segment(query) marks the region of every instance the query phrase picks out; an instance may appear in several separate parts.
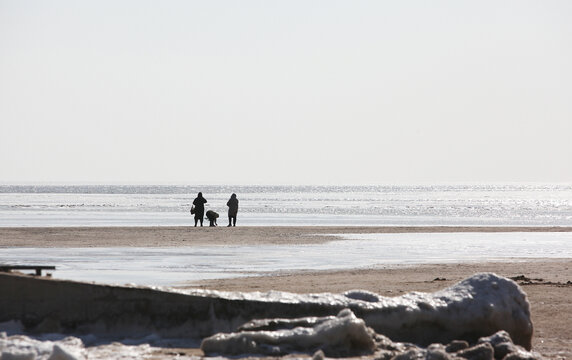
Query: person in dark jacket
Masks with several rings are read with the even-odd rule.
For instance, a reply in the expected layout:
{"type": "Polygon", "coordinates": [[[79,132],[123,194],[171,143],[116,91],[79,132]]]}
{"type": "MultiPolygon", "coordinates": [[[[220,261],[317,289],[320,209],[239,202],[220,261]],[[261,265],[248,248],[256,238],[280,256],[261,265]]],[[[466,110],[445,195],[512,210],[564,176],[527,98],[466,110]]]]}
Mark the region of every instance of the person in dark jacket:
{"type": "Polygon", "coordinates": [[[228,214],[229,222],[228,227],[232,226],[236,226],[236,221],[239,201],[238,200],[236,194],[232,193],[231,197],[227,203],[228,208],[229,206],[228,214]]]}
{"type": "Polygon", "coordinates": [[[217,223],[217,219],[219,216],[219,214],[212,210],[208,210],[207,212],[206,210],[206,216],[209,221],[209,225],[210,227],[214,227],[218,226],[217,223]]]}
{"type": "Polygon", "coordinates": [[[202,192],[199,192],[197,198],[194,199],[193,204],[195,208],[194,218],[195,222],[195,228],[197,225],[198,221],[200,221],[201,228],[203,225],[203,219],[205,214],[205,210],[204,205],[208,201],[203,197],[202,192]]]}

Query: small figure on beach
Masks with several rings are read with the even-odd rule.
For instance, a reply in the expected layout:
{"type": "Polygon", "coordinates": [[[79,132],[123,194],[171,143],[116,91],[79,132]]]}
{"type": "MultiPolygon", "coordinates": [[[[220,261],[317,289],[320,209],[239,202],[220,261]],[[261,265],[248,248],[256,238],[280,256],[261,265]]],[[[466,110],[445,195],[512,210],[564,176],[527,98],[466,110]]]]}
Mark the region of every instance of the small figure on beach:
{"type": "Polygon", "coordinates": [[[208,202],[207,201],[203,196],[202,192],[199,192],[197,198],[194,199],[193,203],[195,210],[194,208],[194,213],[195,227],[196,227],[198,222],[200,221],[200,225],[202,228],[203,224],[203,220],[205,213],[204,204],[208,202]]]}
{"type": "Polygon", "coordinates": [[[217,223],[217,219],[219,216],[219,214],[214,211],[210,210],[206,211],[206,216],[209,221],[209,225],[210,227],[214,227],[218,226],[217,223]]]}
{"type": "Polygon", "coordinates": [[[227,227],[234,226],[236,226],[236,222],[238,209],[239,200],[234,192],[231,196],[231,197],[227,203],[228,208],[229,206],[228,213],[229,223],[227,227]]]}

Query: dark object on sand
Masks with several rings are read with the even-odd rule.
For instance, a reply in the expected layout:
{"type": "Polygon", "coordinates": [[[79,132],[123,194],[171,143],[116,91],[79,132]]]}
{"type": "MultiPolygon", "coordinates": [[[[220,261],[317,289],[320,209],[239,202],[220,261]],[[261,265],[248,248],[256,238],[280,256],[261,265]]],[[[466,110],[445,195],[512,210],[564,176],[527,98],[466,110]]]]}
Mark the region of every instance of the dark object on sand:
{"type": "Polygon", "coordinates": [[[0,263],[0,271],[5,272],[10,272],[13,270],[35,270],[35,275],[37,276],[41,276],[42,269],[43,270],[54,270],[57,268],[54,266],[32,265],[1,265],[0,263]]]}

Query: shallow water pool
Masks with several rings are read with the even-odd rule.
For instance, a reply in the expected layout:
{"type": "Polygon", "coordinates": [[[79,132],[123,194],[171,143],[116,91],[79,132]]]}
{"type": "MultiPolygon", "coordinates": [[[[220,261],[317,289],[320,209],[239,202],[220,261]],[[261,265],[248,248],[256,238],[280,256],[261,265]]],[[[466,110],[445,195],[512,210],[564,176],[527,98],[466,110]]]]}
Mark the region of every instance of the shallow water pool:
{"type": "Polygon", "coordinates": [[[57,269],[52,276],[56,278],[114,284],[163,285],[175,285],[209,279],[272,274],[278,272],[286,272],[304,270],[329,270],[373,267],[387,265],[461,262],[537,258],[572,258],[572,233],[545,233],[425,233],[383,234],[349,234],[341,236],[339,240],[321,244],[298,245],[204,246],[168,248],[5,248],[0,250],[0,264],[30,264],[55,265],[57,269]]]}

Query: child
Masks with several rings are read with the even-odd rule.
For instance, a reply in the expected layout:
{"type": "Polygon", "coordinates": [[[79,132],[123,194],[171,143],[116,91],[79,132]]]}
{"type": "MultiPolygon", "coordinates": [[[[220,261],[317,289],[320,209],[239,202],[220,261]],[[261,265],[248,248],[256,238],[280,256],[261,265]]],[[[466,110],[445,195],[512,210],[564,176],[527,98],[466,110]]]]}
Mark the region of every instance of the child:
{"type": "Polygon", "coordinates": [[[209,210],[206,212],[206,216],[209,221],[210,225],[208,226],[213,227],[217,226],[217,219],[219,216],[219,214],[211,210],[209,210]]]}

